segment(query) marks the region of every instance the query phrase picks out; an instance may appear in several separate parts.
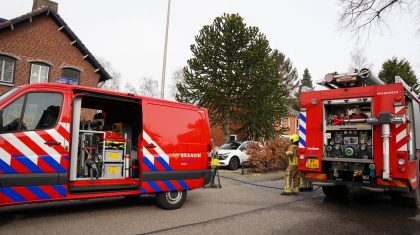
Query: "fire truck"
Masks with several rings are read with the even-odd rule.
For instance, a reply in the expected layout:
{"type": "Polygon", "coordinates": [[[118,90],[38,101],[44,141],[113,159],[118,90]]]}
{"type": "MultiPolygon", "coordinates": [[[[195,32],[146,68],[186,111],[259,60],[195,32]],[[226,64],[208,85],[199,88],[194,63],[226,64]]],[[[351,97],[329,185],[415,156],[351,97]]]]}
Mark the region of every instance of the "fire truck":
{"type": "Polygon", "coordinates": [[[332,73],[327,74],[321,84],[329,89],[316,91],[308,90],[301,93],[300,98],[299,143],[298,158],[299,170],[303,172],[305,179],[322,187],[324,194],[328,197],[346,197],[350,189],[358,189],[376,192],[389,192],[392,199],[408,198],[416,207],[420,207],[419,176],[420,136],[420,122],[419,97],[398,75],[393,84],[385,84],[371,73],[367,68],[353,73],[344,74],[332,73]]]}
{"type": "Polygon", "coordinates": [[[155,194],[158,205],[165,209],[176,209],[182,206],[186,199],[187,191],[201,187],[209,181],[209,153],[211,146],[209,122],[207,110],[200,107],[125,93],[108,91],[72,85],[52,83],[26,85],[14,88],[0,97],[0,206],[26,203],[122,196],[136,198],[143,194],[155,194]]]}

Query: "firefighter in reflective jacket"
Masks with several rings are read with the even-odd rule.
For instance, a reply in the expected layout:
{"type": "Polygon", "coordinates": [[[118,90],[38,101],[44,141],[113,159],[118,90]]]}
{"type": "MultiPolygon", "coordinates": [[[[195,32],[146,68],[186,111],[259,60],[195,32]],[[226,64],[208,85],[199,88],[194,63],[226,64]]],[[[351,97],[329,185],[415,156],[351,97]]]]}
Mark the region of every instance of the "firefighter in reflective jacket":
{"type": "Polygon", "coordinates": [[[284,190],[281,195],[290,195],[292,194],[297,195],[299,191],[300,179],[300,177],[298,169],[298,144],[299,136],[295,134],[293,134],[290,138],[290,139],[292,143],[286,152],[286,156],[289,158],[289,162],[287,170],[286,169],[285,186],[284,190]]]}

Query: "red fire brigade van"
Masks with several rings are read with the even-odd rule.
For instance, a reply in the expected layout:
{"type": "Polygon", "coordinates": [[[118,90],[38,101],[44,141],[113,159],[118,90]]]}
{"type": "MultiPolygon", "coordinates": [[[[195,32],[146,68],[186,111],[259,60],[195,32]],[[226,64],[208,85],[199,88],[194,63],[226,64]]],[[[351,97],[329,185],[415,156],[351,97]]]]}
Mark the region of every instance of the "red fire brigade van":
{"type": "Polygon", "coordinates": [[[330,197],[344,196],[348,193],[348,189],[357,188],[377,192],[389,192],[394,200],[403,197],[410,198],[414,205],[420,208],[419,169],[420,147],[420,97],[397,76],[395,84],[385,84],[366,69],[362,69],[359,73],[343,74],[332,73],[326,75],[324,84],[329,90],[302,92],[300,98],[299,147],[299,170],[303,171],[306,179],[322,187],[325,194],[330,197]]]}
{"type": "Polygon", "coordinates": [[[21,86],[11,90],[0,97],[0,205],[12,205],[24,203],[120,196],[137,197],[141,194],[156,194],[157,204],[166,209],[175,209],[182,206],[186,198],[187,191],[201,187],[207,183],[209,174],[208,152],[211,148],[209,121],[206,109],[190,105],[128,94],[70,85],[50,83],[21,86]]]}

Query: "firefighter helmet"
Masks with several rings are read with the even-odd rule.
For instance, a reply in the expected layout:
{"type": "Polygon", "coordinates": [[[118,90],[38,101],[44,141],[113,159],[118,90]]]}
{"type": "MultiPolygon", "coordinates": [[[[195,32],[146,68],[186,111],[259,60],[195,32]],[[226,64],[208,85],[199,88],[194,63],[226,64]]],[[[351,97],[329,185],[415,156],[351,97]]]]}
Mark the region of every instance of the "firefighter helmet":
{"type": "Polygon", "coordinates": [[[292,143],[297,142],[299,140],[299,136],[296,134],[292,134],[294,135],[290,136],[290,139],[292,143]]]}

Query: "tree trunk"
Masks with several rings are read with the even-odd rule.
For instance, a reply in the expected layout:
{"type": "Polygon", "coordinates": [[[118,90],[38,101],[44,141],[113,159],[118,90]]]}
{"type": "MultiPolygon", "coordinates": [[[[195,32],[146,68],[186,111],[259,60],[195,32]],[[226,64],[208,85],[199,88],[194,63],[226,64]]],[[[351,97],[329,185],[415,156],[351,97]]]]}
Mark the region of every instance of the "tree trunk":
{"type": "Polygon", "coordinates": [[[230,139],[230,127],[231,123],[229,111],[228,113],[227,111],[226,115],[225,119],[224,119],[222,127],[224,135],[225,135],[225,142],[228,142],[230,139]]]}

